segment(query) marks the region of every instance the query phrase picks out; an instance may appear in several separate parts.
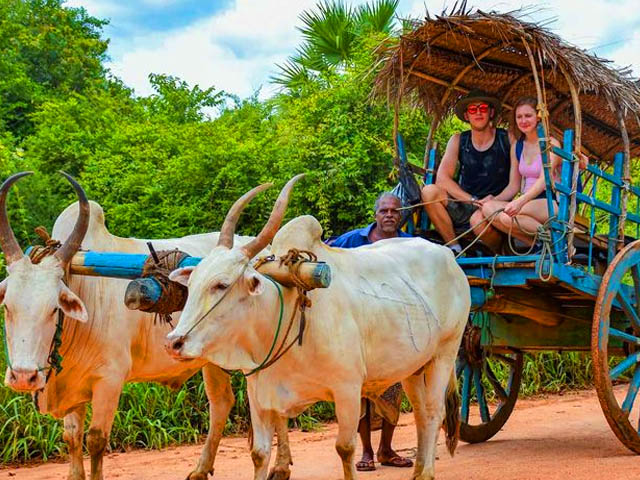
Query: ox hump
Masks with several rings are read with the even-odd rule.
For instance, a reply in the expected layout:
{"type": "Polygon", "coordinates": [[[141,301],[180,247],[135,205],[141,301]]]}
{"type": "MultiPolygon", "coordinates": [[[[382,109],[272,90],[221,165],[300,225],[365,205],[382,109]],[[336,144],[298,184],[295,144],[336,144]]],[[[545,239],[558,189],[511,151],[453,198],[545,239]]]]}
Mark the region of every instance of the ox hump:
{"type": "Polygon", "coordinates": [[[272,242],[272,253],[276,255],[283,255],[291,248],[296,248],[306,250],[313,250],[315,246],[321,243],[323,229],[318,220],[314,217],[310,215],[305,215],[294,218],[281,228],[275,236],[272,242]]]}
{"type": "MultiPolygon", "coordinates": [[[[52,237],[62,241],[67,238],[74,228],[79,212],[79,202],[76,201],[65,208],[55,221],[52,231],[52,237]]],[[[89,238],[96,232],[108,234],[105,224],[105,220],[103,208],[95,201],[89,199],[90,216],[90,220],[87,233],[85,238],[89,238]]]]}

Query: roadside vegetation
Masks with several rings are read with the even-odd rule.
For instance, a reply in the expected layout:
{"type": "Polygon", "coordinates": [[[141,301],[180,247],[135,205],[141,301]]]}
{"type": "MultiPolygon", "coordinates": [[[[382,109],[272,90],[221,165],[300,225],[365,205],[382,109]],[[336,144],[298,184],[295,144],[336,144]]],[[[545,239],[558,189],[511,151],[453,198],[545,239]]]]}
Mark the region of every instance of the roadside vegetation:
{"type": "MultiPolygon", "coordinates": [[[[219,229],[229,206],[238,196],[259,183],[273,180],[277,188],[294,174],[306,171],[307,177],[295,191],[287,215],[313,214],[320,220],[328,237],[371,221],[373,202],[378,193],[395,185],[393,172],[392,109],[370,100],[375,49],[382,41],[394,41],[403,25],[394,18],[397,1],[379,0],[354,11],[339,3],[323,3],[300,17],[304,40],[296,55],[280,66],[274,66],[274,81],[283,87],[279,95],[262,102],[257,95],[242,100],[210,86],[192,86],[175,77],[151,74],[150,79],[156,93],[139,98],[104,67],[108,42],[101,31],[106,22],[89,16],[83,9],[63,8],[61,0],[4,0],[0,6],[0,149],[0,179],[21,170],[34,170],[37,174],[13,188],[9,203],[12,225],[23,247],[38,241],[32,229],[41,224],[50,229],[56,217],[75,197],[56,171],[63,170],[75,176],[93,199],[103,206],[110,231],[121,236],[158,237],[177,236],[219,229]]],[[[111,438],[112,449],[151,448],[200,440],[208,425],[208,406],[199,374],[176,392],[154,384],[127,385],[122,395],[111,438]]],[[[56,457],[64,453],[61,422],[38,414],[29,398],[0,387],[0,464],[56,457]]],[[[590,386],[591,362],[587,355],[545,353],[526,358],[522,394],[529,395],[590,386]]],[[[411,161],[421,165],[429,119],[419,110],[402,110],[399,120],[411,161]]],[[[254,200],[239,225],[238,234],[254,234],[264,224],[278,188],[254,200]]],[[[237,401],[227,422],[226,434],[245,432],[249,420],[244,378],[237,374],[232,378],[237,401]]],[[[333,418],[333,405],[320,402],[291,422],[299,428],[310,429],[333,418]]],[[[436,137],[442,149],[451,134],[464,126],[456,120],[445,121],[436,137]]],[[[5,373],[5,355],[1,355],[0,370],[5,373]]]]}

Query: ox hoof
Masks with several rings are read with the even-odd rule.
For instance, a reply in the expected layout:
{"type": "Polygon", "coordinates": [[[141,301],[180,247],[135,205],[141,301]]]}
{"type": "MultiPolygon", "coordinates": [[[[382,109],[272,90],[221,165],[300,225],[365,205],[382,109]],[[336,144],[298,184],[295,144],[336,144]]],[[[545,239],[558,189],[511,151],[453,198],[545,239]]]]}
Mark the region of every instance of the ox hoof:
{"type": "Polygon", "coordinates": [[[278,467],[274,467],[270,472],[268,477],[267,480],[288,480],[290,477],[290,470],[287,468],[278,467]]]}
{"type": "MultiPolygon", "coordinates": [[[[195,472],[191,472],[187,477],[186,480],[208,480],[208,474],[206,473],[199,472],[193,471],[195,472]]],[[[213,471],[211,471],[210,474],[213,475],[213,471]]]]}

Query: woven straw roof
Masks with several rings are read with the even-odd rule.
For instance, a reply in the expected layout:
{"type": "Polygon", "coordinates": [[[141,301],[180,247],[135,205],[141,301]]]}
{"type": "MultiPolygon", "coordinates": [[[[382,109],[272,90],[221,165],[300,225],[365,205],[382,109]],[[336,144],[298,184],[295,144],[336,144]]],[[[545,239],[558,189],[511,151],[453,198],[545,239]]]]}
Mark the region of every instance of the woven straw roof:
{"type": "Polygon", "coordinates": [[[614,153],[624,149],[619,118],[623,116],[630,139],[631,156],[640,156],[640,85],[631,76],[630,69],[616,69],[608,62],[567,43],[541,26],[522,20],[531,10],[502,13],[469,12],[464,1],[460,7],[436,17],[427,16],[423,23],[416,23],[413,31],[402,36],[399,42],[383,51],[383,66],[376,80],[375,94],[385,96],[392,102],[404,99],[418,103],[430,113],[440,117],[451,112],[459,98],[471,89],[482,89],[499,98],[503,104],[502,120],[507,119],[516,100],[523,96],[536,96],[536,87],[527,45],[532,52],[544,92],[553,134],[558,136],[562,130],[576,127],[568,76],[578,92],[582,114],[582,145],[586,151],[602,160],[611,161],[614,153]]]}

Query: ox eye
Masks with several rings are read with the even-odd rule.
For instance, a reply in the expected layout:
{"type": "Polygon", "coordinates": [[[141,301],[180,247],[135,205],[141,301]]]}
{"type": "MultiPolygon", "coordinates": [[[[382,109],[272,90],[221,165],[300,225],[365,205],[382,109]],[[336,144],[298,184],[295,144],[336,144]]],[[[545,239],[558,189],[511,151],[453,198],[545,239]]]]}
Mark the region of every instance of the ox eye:
{"type": "Polygon", "coordinates": [[[220,282],[213,285],[212,288],[213,291],[222,291],[227,289],[229,285],[225,283],[221,282],[220,282]]]}

